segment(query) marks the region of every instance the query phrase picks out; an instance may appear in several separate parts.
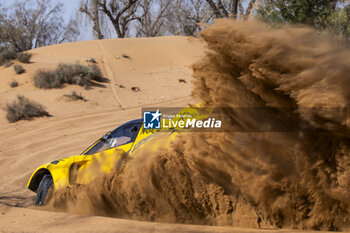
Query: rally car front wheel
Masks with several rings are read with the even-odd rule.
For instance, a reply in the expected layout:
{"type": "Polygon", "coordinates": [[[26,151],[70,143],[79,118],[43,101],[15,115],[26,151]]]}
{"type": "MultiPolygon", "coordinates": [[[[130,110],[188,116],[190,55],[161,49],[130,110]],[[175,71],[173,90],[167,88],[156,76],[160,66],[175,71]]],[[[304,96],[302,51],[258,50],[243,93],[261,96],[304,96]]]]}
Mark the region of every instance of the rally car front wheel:
{"type": "Polygon", "coordinates": [[[38,188],[37,193],[36,199],[34,204],[36,205],[40,205],[41,206],[45,204],[45,200],[50,189],[53,188],[53,180],[51,175],[49,174],[45,174],[47,175],[44,175],[40,183],[38,188]]]}

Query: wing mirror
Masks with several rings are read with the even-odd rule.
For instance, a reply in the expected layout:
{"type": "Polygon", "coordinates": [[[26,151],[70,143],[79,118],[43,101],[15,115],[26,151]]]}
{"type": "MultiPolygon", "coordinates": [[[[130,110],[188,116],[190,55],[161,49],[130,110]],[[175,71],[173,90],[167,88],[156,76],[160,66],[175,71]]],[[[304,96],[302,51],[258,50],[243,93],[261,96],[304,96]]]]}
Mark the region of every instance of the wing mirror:
{"type": "Polygon", "coordinates": [[[110,138],[109,131],[108,133],[102,136],[101,139],[101,140],[105,142],[106,141],[110,138]]]}

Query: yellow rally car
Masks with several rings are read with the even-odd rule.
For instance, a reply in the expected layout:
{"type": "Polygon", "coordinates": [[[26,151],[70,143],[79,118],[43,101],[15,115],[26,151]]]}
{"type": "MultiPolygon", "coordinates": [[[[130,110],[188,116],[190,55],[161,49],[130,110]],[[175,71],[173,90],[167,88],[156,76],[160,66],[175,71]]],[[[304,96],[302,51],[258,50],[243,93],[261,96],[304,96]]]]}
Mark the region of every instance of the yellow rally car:
{"type": "MultiPolygon", "coordinates": [[[[163,129],[145,129],[142,120],[140,119],[130,121],[107,133],[100,138],[83,152],[82,154],[66,158],[53,161],[37,168],[31,176],[27,185],[30,190],[37,193],[35,205],[44,205],[47,194],[50,188],[59,189],[76,183],[81,184],[87,184],[103,173],[109,173],[118,166],[121,166],[126,156],[132,156],[134,152],[149,142],[158,132],[166,131],[170,143],[174,131],[184,129],[176,127],[177,123],[185,119],[181,116],[186,115],[189,120],[190,124],[194,123],[193,119],[202,119],[208,116],[197,117],[198,108],[187,107],[178,112],[172,119],[168,119],[164,125],[175,125],[175,127],[163,129]]],[[[165,142],[160,142],[163,147],[165,142]]]]}

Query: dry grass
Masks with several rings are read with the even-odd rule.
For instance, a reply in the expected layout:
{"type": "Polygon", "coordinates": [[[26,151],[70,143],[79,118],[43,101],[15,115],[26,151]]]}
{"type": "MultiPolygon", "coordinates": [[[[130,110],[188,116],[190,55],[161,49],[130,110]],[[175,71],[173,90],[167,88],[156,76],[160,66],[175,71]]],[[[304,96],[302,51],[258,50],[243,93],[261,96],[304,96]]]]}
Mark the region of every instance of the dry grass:
{"type": "Polygon", "coordinates": [[[76,91],[72,91],[71,94],[65,94],[64,97],[69,101],[82,101],[86,102],[88,100],[84,98],[81,93],[79,95],[76,91]]]}
{"type": "Polygon", "coordinates": [[[12,103],[7,105],[6,108],[7,115],[6,116],[7,120],[12,123],[21,120],[27,120],[31,119],[35,117],[50,116],[50,115],[45,109],[43,106],[33,101],[32,101],[25,97],[19,95],[16,100],[12,103]]]}
{"type": "Polygon", "coordinates": [[[57,77],[54,71],[44,70],[38,70],[35,74],[33,79],[34,83],[34,87],[35,86],[39,88],[44,89],[61,88],[63,86],[63,82],[57,77]]]}
{"type": "Polygon", "coordinates": [[[39,88],[45,89],[60,88],[65,84],[73,84],[82,86],[86,89],[88,89],[92,86],[104,86],[95,82],[107,82],[107,79],[103,78],[100,69],[95,65],[90,65],[88,66],[79,64],[78,62],[74,64],[60,64],[54,71],[46,70],[38,70],[34,76],[34,85],[39,88]]]}

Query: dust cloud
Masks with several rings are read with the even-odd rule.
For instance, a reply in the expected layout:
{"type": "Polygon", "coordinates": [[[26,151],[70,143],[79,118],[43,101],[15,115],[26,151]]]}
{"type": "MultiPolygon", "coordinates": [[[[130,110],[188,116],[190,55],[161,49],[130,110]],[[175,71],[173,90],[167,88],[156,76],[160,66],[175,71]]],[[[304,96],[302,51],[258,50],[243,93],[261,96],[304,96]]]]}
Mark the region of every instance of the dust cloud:
{"type": "MultiPolygon", "coordinates": [[[[350,50],[346,43],[329,35],[321,35],[309,28],[288,26],[273,28],[258,22],[237,22],[230,20],[218,20],[215,24],[206,28],[201,34],[207,45],[208,50],[205,57],[193,65],[194,86],[193,95],[211,106],[230,108],[248,107],[262,109],[260,113],[245,111],[238,113],[224,112],[232,132],[212,133],[183,133],[178,135],[169,148],[158,148],[156,152],[146,148],[127,159],[125,167],[103,176],[88,185],[75,185],[56,191],[47,208],[97,215],[154,221],[264,228],[286,228],[332,230],[349,230],[350,218],[350,159],[349,136],[345,118],[328,109],[348,107],[350,98],[349,78],[350,70],[350,50]],[[316,130],[253,132],[245,131],[259,126],[261,119],[272,124],[302,124],[316,130]],[[285,108],[293,109],[293,120],[278,122],[285,108]],[[333,130],[342,125],[346,130],[333,130]]],[[[159,140],[166,140],[167,135],[159,135],[159,140]]]]}

